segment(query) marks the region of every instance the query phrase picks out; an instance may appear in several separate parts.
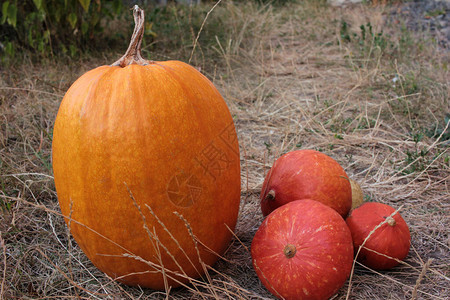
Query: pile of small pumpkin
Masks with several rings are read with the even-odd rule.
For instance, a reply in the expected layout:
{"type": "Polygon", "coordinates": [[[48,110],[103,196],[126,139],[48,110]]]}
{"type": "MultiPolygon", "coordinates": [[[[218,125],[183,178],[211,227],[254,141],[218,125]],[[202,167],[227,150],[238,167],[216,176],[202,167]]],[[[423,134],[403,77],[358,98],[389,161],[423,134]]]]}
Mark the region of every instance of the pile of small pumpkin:
{"type": "Polygon", "coordinates": [[[257,231],[252,242],[251,251],[253,266],[259,278],[268,290],[275,296],[286,299],[328,299],[340,289],[349,277],[354,264],[354,257],[363,264],[371,268],[380,270],[392,268],[408,255],[410,244],[410,234],[407,224],[397,211],[389,205],[376,202],[363,203],[362,191],[359,184],[349,178],[340,164],[326,154],[313,150],[296,150],[281,156],[274,164],[266,176],[260,196],[262,213],[266,217],[257,231]]]}

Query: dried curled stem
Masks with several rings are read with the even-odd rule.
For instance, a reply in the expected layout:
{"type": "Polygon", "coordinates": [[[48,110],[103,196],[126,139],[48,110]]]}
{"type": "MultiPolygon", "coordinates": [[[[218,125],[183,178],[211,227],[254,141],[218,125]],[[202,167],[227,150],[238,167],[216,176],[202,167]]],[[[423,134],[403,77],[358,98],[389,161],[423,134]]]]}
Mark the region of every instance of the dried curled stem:
{"type": "Polygon", "coordinates": [[[131,39],[130,44],[124,56],[123,56],[110,66],[117,66],[124,67],[132,64],[136,64],[144,66],[149,64],[151,62],[143,58],[141,54],[141,48],[142,40],[144,35],[145,27],[145,23],[144,10],[135,5],[133,9],[133,14],[135,23],[135,27],[131,39]]]}

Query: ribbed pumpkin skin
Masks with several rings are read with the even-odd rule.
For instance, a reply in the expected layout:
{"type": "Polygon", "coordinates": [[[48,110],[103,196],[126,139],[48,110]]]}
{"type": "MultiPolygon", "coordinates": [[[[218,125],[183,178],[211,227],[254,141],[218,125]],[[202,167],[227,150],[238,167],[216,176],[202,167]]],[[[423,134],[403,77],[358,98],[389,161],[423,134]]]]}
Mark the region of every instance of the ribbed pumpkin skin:
{"type": "MultiPolygon", "coordinates": [[[[84,74],[70,88],[62,101],[55,123],[53,135],[53,166],[56,189],[62,214],[73,219],[66,221],[74,238],[88,257],[100,270],[126,284],[159,289],[165,288],[162,273],[145,263],[123,255],[134,255],[157,265],[163,265],[168,276],[174,276],[169,270],[192,277],[199,277],[203,272],[197,253],[198,248],[202,261],[208,265],[214,264],[218,257],[205,248],[222,255],[228,245],[232,235],[227,226],[233,231],[237,220],[240,197],[240,166],[238,142],[232,118],[223,99],[210,81],[191,66],[178,61],[152,62],[147,66],[133,65],[122,67],[101,66],[84,74]],[[186,224],[187,222],[198,241],[196,246],[186,224]],[[143,223],[151,234],[158,237],[150,237],[143,223]],[[136,272],[147,272],[137,276],[136,272]]],[[[172,280],[168,284],[174,287],[180,284],[172,280]]],[[[175,277],[183,282],[188,280],[175,277]]]]}

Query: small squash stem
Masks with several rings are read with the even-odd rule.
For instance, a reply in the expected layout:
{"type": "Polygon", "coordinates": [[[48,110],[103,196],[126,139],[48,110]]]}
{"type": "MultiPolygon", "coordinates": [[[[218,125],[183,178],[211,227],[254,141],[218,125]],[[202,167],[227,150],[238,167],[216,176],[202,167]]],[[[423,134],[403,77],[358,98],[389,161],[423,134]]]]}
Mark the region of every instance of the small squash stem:
{"type": "Polygon", "coordinates": [[[387,221],[388,225],[392,226],[392,227],[396,225],[396,222],[394,218],[390,216],[386,218],[386,223],[387,221]]]}
{"type": "Polygon", "coordinates": [[[291,244],[287,244],[284,249],[283,251],[285,255],[287,258],[291,258],[295,256],[297,250],[295,246],[291,244]]]}
{"type": "Polygon", "coordinates": [[[271,201],[275,199],[275,192],[274,190],[270,190],[267,194],[265,198],[266,201],[271,201]]]}
{"type": "Polygon", "coordinates": [[[151,62],[144,59],[141,54],[141,46],[144,34],[145,28],[145,23],[144,10],[135,5],[133,9],[133,14],[134,18],[135,26],[131,39],[130,44],[124,56],[123,56],[110,66],[117,66],[124,67],[132,64],[136,64],[144,66],[149,64],[151,62]]]}

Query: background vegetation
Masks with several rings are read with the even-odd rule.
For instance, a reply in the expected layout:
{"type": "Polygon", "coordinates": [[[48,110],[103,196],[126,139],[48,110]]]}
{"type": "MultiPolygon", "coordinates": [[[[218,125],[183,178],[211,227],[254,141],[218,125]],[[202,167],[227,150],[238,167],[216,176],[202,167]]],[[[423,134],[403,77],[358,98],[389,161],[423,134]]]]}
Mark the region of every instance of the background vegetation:
{"type": "Polygon", "coordinates": [[[352,178],[361,184],[367,201],[378,201],[402,208],[400,212],[410,226],[412,237],[412,248],[405,262],[391,271],[377,272],[356,264],[352,278],[334,299],[450,299],[449,231],[450,137],[450,108],[448,81],[449,51],[439,46],[427,30],[415,32],[408,30],[400,18],[390,24],[387,17],[395,7],[364,4],[342,8],[331,7],[324,1],[222,1],[216,2],[204,1],[198,6],[169,5],[161,8],[150,1],[139,2],[146,12],[145,58],[157,60],[179,59],[191,63],[212,80],[224,97],[234,117],[241,148],[242,183],[241,209],[235,238],[225,256],[210,271],[210,276],[191,288],[159,292],[120,285],[97,270],[87,259],[70,236],[60,213],[52,177],[51,160],[52,127],[60,101],[71,84],[85,72],[100,65],[113,63],[126,50],[133,27],[131,12],[123,1],[3,1],[0,30],[0,275],[0,298],[90,298],[151,299],[155,298],[188,299],[233,298],[258,299],[271,298],[252,270],[249,250],[252,238],[262,220],[259,204],[259,193],[265,174],[277,157],[294,149],[317,149],[335,158],[352,178]]]}
{"type": "MultiPolygon", "coordinates": [[[[169,1],[169,5],[159,5],[157,0],[132,1],[116,0],[111,1],[71,0],[30,0],[24,1],[4,0],[1,7],[0,28],[1,58],[3,62],[13,59],[18,54],[24,51],[32,53],[39,59],[65,55],[73,58],[88,52],[101,52],[116,47],[128,38],[129,31],[133,29],[132,18],[127,10],[135,3],[148,7],[146,25],[147,43],[155,42],[157,37],[171,36],[175,33],[178,37],[167,39],[166,47],[177,47],[191,43],[193,37],[199,30],[205,16],[205,10],[207,6],[197,7],[194,11],[191,5],[174,5],[175,1],[169,1]],[[188,30],[184,27],[189,23],[188,30]]],[[[207,27],[210,37],[218,36],[223,37],[223,20],[228,16],[222,14],[207,27]]],[[[261,5],[281,5],[290,1],[282,0],[270,1],[254,0],[261,5]]],[[[203,3],[212,3],[212,1],[203,1],[203,3]]]]}

